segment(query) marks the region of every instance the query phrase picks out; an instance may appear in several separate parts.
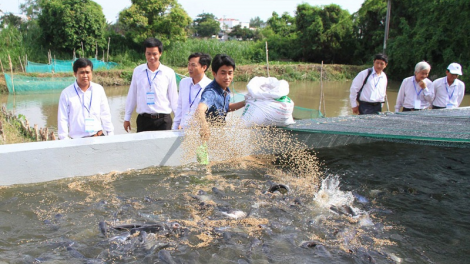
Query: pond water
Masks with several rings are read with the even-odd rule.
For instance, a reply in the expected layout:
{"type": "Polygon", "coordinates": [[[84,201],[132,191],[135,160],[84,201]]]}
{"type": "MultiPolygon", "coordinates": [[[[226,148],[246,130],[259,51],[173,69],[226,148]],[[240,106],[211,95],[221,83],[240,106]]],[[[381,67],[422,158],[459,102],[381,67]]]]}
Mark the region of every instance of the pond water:
{"type": "Polygon", "coordinates": [[[470,216],[468,209],[470,198],[470,174],[468,168],[470,160],[466,149],[460,149],[392,143],[375,143],[371,144],[318,150],[317,157],[322,162],[321,169],[323,182],[320,189],[314,188],[310,178],[299,179],[272,169],[252,156],[240,161],[214,165],[211,172],[200,166],[151,168],[119,174],[110,174],[5,188],[0,190],[0,263],[466,263],[469,254],[470,216]]]}
{"type": "MultiPolygon", "coordinates": [[[[211,169],[197,165],[171,168],[163,167],[56,181],[44,183],[0,188],[0,263],[466,263],[469,254],[470,218],[470,177],[468,149],[389,143],[368,144],[316,150],[316,155],[319,161],[318,173],[302,179],[256,157],[247,157],[243,159],[214,165],[211,169]],[[318,175],[323,182],[317,187],[315,179],[318,175]]],[[[31,123],[55,129],[58,93],[2,96],[0,102],[16,113],[25,115],[31,123]]],[[[325,83],[327,117],[351,114],[348,99],[349,82],[325,83]]],[[[291,97],[298,106],[318,109],[319,83],[291,83],[291,97]]],[[[117,135],[123,133],[122,124],[127,87],[108,87],[106,91],[111,108],[117,135]]],[[[397,91],[390,89],[389,94],[390,107],[393,107],[397,91]]],[[[235,83],[235,90],[243,93],[246,83],[235,83]]],[[[470,105],[467,97],[464,105],[470,105]]]]}

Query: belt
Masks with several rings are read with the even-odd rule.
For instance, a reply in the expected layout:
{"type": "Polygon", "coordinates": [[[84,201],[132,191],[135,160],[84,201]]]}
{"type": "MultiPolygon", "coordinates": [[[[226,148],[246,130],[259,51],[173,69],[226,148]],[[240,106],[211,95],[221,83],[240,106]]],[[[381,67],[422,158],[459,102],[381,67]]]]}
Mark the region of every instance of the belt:
{"type": "Polygon", "coordinates": [[[98,132],[92,135],[86,136],[83,138],[90,137],[105,136],[102,130],[99,130],[98,132]]]}
{"type": "Polygon", "coordinates": [[[152,114],[144,113],[140,113],[142,114],[138,114],[140,115],[147,118],[156,119],[162,118],[166,116],[168,116],[171,114],[156,113],[152,114]]]}
{"type": "Polygon", "coordinates": [[[419,111],[423,109],[408,108],[404,107],[403,107],[403,111],[419,111]]]}
{"type": "Polygon", "coordinates": [[[359,101],[359,104],[363,104],[367,105],[376,106],[381,104],[384,102],[373,102],[359,101]]]}

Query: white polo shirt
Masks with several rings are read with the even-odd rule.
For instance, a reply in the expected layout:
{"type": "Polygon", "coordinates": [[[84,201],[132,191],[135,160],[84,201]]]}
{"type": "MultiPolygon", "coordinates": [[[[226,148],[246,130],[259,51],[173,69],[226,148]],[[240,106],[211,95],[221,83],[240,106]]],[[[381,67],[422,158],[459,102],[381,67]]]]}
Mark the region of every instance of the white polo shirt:
{"type": "Polygon", "coordinates": [[[134,70],[131,83],[126,101],[124,121],[130,121],[134,108],[138,114],[146,113],[151,114],[161,113],[162,114],[171,114],[172,111],[176,113],[178,102],[178,96],[175,72],[170,68],[160,63],[159,67],[156,72],[151,72],[146,63],[136,67],[134,70]],[[149,93],[152,97],[152,102],[149,102],[149,93]]]}
{"type": "MultiPolygon", "coordinates": [[[[374,103],[381,102],[385,102],[386,91],[388,80],[384,71],[379,76],[372,67],[372,72],[364,86],[361,93],[360,100],[366,102],[374,103]]],[[[368,73],[368,69],[365,69],[358,74],[354,79],[351,85],[350,90],[350,103],[352,108],[357,107],[357,103],[356,101],[357,95],[363,84],[366,77],[368,73]]]]}
{"type": "Polygon", "coordinates": [[[415,75],[410,77],[405,78],[402,83],[399,90],[395,107],[395,112],[399,112],[400,108],[402,107],[414,109],[421,109],[429,108],[432,104],[434,97],[434,90],[433,86],[432,81],[427,78],[423,80],[426,84],[426,88],[422,89],[416,81],[415,75]],[[419,107],[417,108],[416,103],[419,103],[419,107]]]}
{"type": "Polygon", "coordinates": [[[180,81],[179,88],[178,107],[175,113],[175,117],[173,122],[172,129],[178,129],[178,126],[181,125],[183,129],[186,128],[190,119],[194,114],[198,106],[202,93],[207,85],[213,81],[205,75],[204,76],[199,83],[195,84],[193,83],[193,79],[190,77],[185,78],[180,81]]]}
{"type": "Polygon", "coordinates": [[[101,85],[91,82],[90,86],[84,93],[79,87],[76,82],[69,86],[62,91],[60,96],[58,108],[58,135],[59,139],[80,138],[95,134],[97,131],[102,130],[108,134],[106,135],[114,135],[114,127],[111,121],[111,116],[108,101],[104,90],[101,85]],[[92,120],[88,129],[88,133],[86,130],[85,119],[92,120]]]}
{"type": "Polygon", "coordinates": [[[435,96],[434,100],[432,104],[435,106],[440,107],[454,108],[459,107],[463,99],[465,92],[465,84],[457,78],[450,87],[447,82],[447,77],[441,77],[443,78],[436,79],[433,83],[435,96]]]}

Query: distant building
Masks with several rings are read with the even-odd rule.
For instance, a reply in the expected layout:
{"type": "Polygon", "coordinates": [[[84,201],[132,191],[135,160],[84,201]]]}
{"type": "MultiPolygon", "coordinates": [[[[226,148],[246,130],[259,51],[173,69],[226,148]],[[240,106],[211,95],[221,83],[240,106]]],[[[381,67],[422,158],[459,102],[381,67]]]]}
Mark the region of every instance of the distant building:
{"type": "Polygon", "coordinates": [[[222,30],[227,30],[229,31],[234,27],[238,25],[239,25],[243,28],[249,28],[249,22],[241,22],[237,19],[229,18],[221,18],[217,20],[220,24],[221,31],[222,30]]]}

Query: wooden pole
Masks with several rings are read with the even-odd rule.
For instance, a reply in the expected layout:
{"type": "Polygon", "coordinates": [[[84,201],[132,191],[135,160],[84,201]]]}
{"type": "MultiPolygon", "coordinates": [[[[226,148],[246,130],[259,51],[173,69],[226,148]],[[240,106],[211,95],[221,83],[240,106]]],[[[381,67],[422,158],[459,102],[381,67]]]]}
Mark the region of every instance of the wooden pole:
{"type": "Polygon", "coordinates": [[[386,44],[388,39],[389,31],[390,20],[391,12],[391,0],[388,0],[387,7],[386,20],[384,36],[383,53],[384,54],[386,54],[386,44]]]}
{"type": "Polygon", "coordinates": [[[23,66],[22,59],[21,61],[21,56],[19,56],[20,65],[22,69],[23,72],[25,72],[25,70],[23,66]]]}
{"type": "Polygon", "coordinates": [[[110,37],[108,38],[108,42],[107,55],[106,62],[109,62],[109,55],[110,41],[110,37]]]}
{"type": "Polygon", "coordinates": [[[25,54],[25,68],[27,66],[27,62],[28,62],[27,58],[27,54],[25,54]]]}
{"type": "Polygon", "coordinates": [[[323,68],[323,62],[322,60],[320,71],[320,98],[318,110],[319,111],[321,112],[322,108],[323,92],[322,76],[323,68]]]}
{"type": "Polygon", "coordinates": [[[73,60],[77,59],[76,58],[76,54],[75,49],[74,47],[73,54],[73,60]]]}
{"type": "Polygon", "coordinates": [[[105,52],[103,48],[103,55],[102,60],[104,63],[105,59],[105,52]]]}
{"type": "Polygon", "coordinates": [[[266,48],[266,55],[267,69],[267,73],[268,77],[270,77],[269,70],[269,66],[268,51],[268,44],[266,40],[265,44],[266,46],[265,50],[266,48]]]}
{"type": "Polygon", "coordinates": [[[0,58],[0,63],[3,75],[4,73],[5,75],[3,64],[0,58]]]}
{"type": "Polygon", "coordinates": [[[11,76],[12,86],[13,94],[15,94],[14,83],[14,79],[13,70],[11,58],[9,54],[8,53],[9,63],[9,64],[11,72],[11,76]]]}
{"type": "Polygon", "coordinates": [[[98,46],[96,41],[96,48],[95,55],[95,59],[98,60],[98,46]]]}
{"type": "Polygon", "coordinates": [[[86,57],[84,55],[84,46],[82,41],[81,43],[81,47],[82,51],[81,56],[82,58],[86,57]]]}

